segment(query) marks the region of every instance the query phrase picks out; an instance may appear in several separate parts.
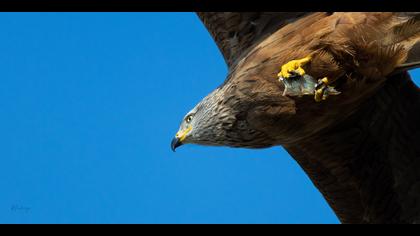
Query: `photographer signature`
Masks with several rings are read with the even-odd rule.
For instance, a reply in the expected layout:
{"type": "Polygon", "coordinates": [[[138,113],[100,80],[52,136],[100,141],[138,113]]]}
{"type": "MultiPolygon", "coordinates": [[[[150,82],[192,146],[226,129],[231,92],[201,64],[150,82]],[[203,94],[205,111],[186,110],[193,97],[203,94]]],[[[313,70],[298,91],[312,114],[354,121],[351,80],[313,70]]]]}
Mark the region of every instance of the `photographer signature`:
{"type": "Polygon", "coordinates": [[[31,209],[30,207],[21,205],[20,205],[15,204],[11,206],[10,209],[13,212],[21,212],[28,213],[31,209]]]}

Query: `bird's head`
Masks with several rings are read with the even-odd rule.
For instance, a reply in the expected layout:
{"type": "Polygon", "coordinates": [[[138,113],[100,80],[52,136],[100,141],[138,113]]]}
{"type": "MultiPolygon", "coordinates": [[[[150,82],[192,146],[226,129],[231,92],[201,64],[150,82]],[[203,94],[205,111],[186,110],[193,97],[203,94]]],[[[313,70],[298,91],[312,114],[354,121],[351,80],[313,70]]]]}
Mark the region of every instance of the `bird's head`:
{"type": "Polygon", "coordinates": [[[173,151],[178,147],[184,144],[217,145],[216,139],[223,135],[223,131],[220,125],[222,121],[229,122],[227,114],[220,118],[216,113],[224,109],[217,108],[215,102],[215,94],[217,94],[217,91],[210,94],[200,102],[190,111],[186,114],[181,122],[179,130],[176,134],[171,143],[171,147],[173,151]]]}
{"type": "MultiPolygon", "coordinates": [[[[239,109],[238,106],[241,106],[241,101],[235,97],[226,97],[219,87],[207,96],[185,115],[181,123],[179,130],[176,134],[171,143],[171,147],[173,151],[178,147],[184,144],[196,144],[208,146],[226,146],[233,147],[260,148],[270,146],[272,144],[267,144],[261,141],[261,133],[251,128],[243,114],[246,109],[239,109]]],[[[269,140],[265,136],[263,140],[269,140]]]]}

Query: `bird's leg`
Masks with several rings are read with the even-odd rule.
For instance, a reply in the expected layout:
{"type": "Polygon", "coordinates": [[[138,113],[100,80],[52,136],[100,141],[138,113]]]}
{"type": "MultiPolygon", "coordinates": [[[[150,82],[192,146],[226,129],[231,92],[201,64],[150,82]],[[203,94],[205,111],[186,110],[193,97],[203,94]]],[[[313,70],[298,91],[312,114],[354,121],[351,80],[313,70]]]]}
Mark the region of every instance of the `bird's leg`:
{"type": "Polygon", "coordinates": [[[333,88],[329,83],[327,76],[317,81],[312,76],[308,75],[302,67],[306,64],[311,60],[311,55],[302,59],[297,60],[293,60],[285,64],[281,68],[281,70],[278,74],[279,80],[283,82],[285,86],[283,93],[283,97],[287,95],[291,96],[314,95],[314,99],[318,102],[326,99],[330,95],[336,95],[340,93],[333,88]]]}
{"type": "Polygon", "coordinates": [[[316,102],[320,102],[321,100],[325,100],[327,99],[329,95],[337,95],[341,93],[334,89],[336,88],[329,85],[329,81],[327,77],[325,77],[323,78],[318,80],[318,82],[315,88],[315,92],[314,98],[316,102]]]}
{"type": "Polygon", "coordinates": [[[289,62],[283,65],[282,65],[280,73],[279,72],[278,76],[284,79],[288,79],[289,78],[297,75],[302,76],[305,74],[305,70],[301,67],[308,63],[311,59],[311,57],[309,56],[302,59],[289,61],[289,62]]]}

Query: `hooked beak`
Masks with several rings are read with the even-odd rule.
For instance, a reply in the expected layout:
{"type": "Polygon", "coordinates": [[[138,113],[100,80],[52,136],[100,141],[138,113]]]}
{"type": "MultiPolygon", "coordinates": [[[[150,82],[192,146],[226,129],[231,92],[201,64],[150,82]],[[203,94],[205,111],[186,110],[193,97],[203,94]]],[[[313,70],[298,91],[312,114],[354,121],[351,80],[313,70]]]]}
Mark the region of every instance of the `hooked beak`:
{"type": "Polygon", "coordinates": [[[186,138],[187,134],[191,131],[192,127],[191,125],[184,130],[178,131],[178,132],[173,139],[171,143],[171,148],[175,153],[175,149],[180,146],[183,145],[183,142],[186,138]]]}
{"type": "Polygon", "coordinates": [[[182,145],[183,144],[179,138],[175,137],[172,139],[171,146],[171,148],[174,153],[176,149],[176,148],[182,145]]]}

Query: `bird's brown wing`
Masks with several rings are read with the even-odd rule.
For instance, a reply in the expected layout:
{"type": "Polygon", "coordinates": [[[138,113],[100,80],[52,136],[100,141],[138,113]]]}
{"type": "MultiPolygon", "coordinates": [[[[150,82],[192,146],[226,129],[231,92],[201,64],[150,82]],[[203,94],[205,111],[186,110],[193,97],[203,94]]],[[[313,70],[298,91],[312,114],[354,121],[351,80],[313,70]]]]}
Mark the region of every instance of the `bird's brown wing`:
{"type": "Polygon", "coordinates": [[[420,223],[420,130],[417,125],[420,120],[420,92],[407,73],[400,73],[389,78],[383,88],[374,96],[363,104],[360,109],[345,121],[313,137],[292,145],[285,147],[288,151],[310,177],[315,186],[319,189],[342,222],[347,223],[420,223]]]}
{"type": "Polygon", "coordinates": [[[197,14],[211,35],[222,53],[227,64],[230,68],[238,61],[245,52],[258,42],[284,25],[308,13],[300,12],[198,12],[197,14]]]}

